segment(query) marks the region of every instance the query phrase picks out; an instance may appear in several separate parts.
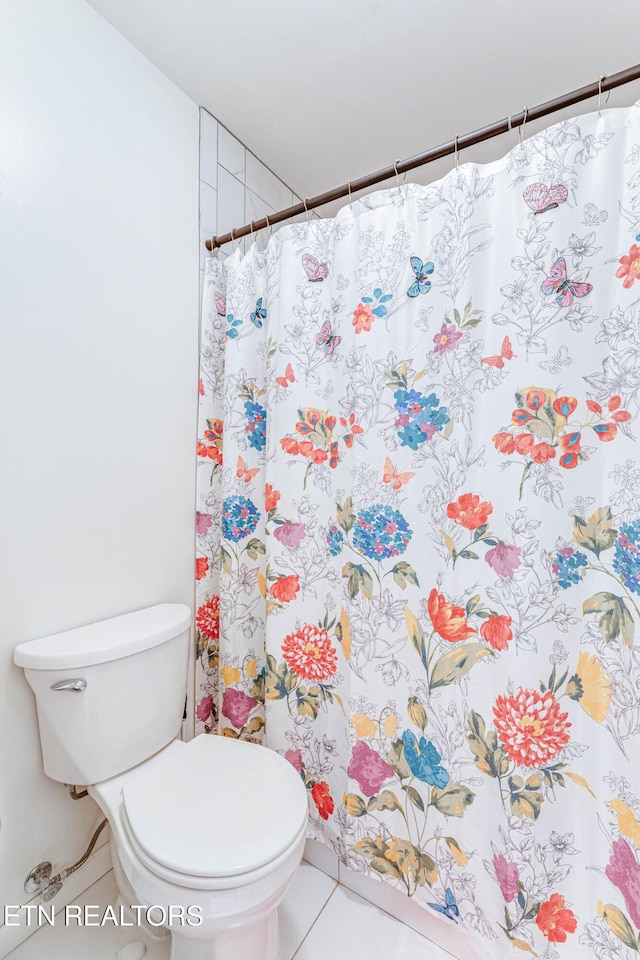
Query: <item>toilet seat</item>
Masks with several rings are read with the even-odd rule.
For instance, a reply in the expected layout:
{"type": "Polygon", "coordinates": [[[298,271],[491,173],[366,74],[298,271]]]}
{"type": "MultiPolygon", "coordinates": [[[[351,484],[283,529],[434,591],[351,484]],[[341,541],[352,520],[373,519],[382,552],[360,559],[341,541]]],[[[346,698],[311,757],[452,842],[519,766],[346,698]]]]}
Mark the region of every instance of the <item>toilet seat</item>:
{"type": "Polygon", "coordinates": [[[183,886],[206,886],[206,879],[228,877],[234,887],[232,878],[258,871],[289,852],[305,829],[308,813],[307,799],[296,770],[277,753],[255,744],[223,737],[203,734],[125,782],[122,789],[121,823],[140,860],[159,876],[183,886]]]}

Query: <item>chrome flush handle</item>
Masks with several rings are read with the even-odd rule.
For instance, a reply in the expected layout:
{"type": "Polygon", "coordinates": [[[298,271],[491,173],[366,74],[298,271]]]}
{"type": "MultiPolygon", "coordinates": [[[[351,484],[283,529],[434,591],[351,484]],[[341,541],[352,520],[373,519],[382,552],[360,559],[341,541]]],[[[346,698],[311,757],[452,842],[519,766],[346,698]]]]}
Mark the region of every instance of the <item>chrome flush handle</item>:
{"type": "Polygon", "coordinates": [[[87,685],[87,681],[83,678],[76,678],[59,681],[51,685],[50,689],[54,691],[64,691],[83,692],[87,685]]]}

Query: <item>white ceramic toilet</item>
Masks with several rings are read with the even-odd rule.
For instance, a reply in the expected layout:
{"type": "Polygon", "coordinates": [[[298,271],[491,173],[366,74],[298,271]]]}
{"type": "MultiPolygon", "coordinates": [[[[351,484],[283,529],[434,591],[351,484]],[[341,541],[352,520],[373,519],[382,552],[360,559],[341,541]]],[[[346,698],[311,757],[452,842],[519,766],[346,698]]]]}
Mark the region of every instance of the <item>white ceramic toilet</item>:
{"type": "Polygon", "coordinates": [[[308,811],[306,789],[294,768],[275,752],[248,742],[204,734],[187,743],[177,740],[184,710],[190,639],[191,611],[181,604],[163,604],[17,646],[13,655],[35,693],[45,773],[56,781],[86,787],[111,823],[114,871],[124,904],[158,908],[151,915],[154,925],[166,916],[171,932],[171,960],[279,960],[277,908],[301,861],[308,811]]]}

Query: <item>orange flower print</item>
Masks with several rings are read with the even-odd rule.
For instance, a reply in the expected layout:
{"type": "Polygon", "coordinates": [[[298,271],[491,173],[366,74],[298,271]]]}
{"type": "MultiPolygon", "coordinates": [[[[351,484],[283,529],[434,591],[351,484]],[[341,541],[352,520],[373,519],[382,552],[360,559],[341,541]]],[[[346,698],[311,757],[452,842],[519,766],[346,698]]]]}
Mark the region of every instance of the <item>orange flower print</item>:
{"type": "Polygon", "coordinates": [[[514,452],[516,448],[516,442],[514,437],[510,433],[503,431],[496,434],[492,437],[496,449],[501,453],[510,454],[514,452]]]}
{"type": "Polygon", "coordinates": [[[499,738],[507,754],[516,764],[531,767],[540,767],[551,760],[566,746],[570,740],[568,714],[561,712],[559,704],[553,693],[549,691],[545,693],[520,687],[515,694],[498,696],[493,709],[495,724],[499,738]]]}
{"type": "Polygon", "coordinates": [[[511,626],[512,622],[512,618],[505,615],[490,615],[483,623],[480,628],[480,634],[485,641],[495,650],[501,651],[507,649],[509,643],[513,637],[511,626]]]}
{"type": "Polygon", "coordinates": [[[530,454],[532,460],[537,463],[544,463],[556,457],[556,448],[545,442],[534,445],[530,454]]]}
{"type": "Polygon", "coordinates": [[[219,596],[213,595],[211,599],[198,608],[196,615],[196,624],[201,633],[210,640],[215,641],[219,639],[220,633],[220,619],[219,596]]]}
{"type": "Polygon", "coordinates": [[[311,790],[311,794],[319,814],[324,820],[328,820],[329,815],[333,813],[334,809],[334,801],[329,792],[329,785],[324,781],[320,781],[315,783],[311,790]]]}
{"type": "Polygon", "coordinates": [[[568,933],[575,933],[577,922],[573,912],[565,907],[565,899],[560,893],[553,893],[549,899],[540,905],[536,919],[536,924],[544,935],[550,942],[561,943],[566,941],[568,933]]]}
{"type": "Polygon", "coordinates": [[[626,290],[632,287],[635,280],[640,280],[640,246],[635,243],[631,245],[628,255],[623,255],[619,260],[620,266],[616,272],[616,277],[623,278],[623,286],[626,290]]]}
{"type": "Polygon", "coordinates": [[[464,640],[475,634],[475,630],[468,625],[463,607],[457,606],[447,601],[444,595],[439,594],[435,588],[430,591],[428,602],[428,611],[435,631],[445,640],[452,642],[464,640]]]}
{"type": "Polygon", "coordinates": [[[270,589],[271,596],[277,601],[282,602],[289,602],[294,600],[300,589],[299,578],[297,575],[291,575],[289,576],[279,577],[273,584],[270,589]]]}
{"type": "Polygon", "coordinates": [[[267,483],[265,487],[265,511],[268,513],[276,509],[281,496],[280,492],[274,489],[270,483],[267,483]]]}
{"type": "Polygon", "coordinates": [[[196,570],[196,580],[198,581],[204,578],[207,574],[209,567],[209,563],[208,558],[204,557],[196,558],[195,564],[196,570]]]}
{"type": "Polygon", "coordinates": [[[492,503],[481,501],[478,495],[467,493],[460,496],[456,502],[449,503],[447,507],[447,516],[455,522],[470,530],[474,530],[484,525],[487,521],[488,517],[493,511],[492,503]]]}
{"type": "Polygon", "coordinates": [[[360,334],[364,331],[369,332],[374,319],[373,310],[372,306],[368,304],[359,303],[354,312],[352,323],[355,329],[356,334],[360,334]]]}
{"type": "Polygon", "coordinates": [[[285,637],[282,646],[283,659],[295,674],[299,677],[316,682],[327,680],[337,671],[337,655],[326,630],[307,622],[299,629],[285,637]]]}

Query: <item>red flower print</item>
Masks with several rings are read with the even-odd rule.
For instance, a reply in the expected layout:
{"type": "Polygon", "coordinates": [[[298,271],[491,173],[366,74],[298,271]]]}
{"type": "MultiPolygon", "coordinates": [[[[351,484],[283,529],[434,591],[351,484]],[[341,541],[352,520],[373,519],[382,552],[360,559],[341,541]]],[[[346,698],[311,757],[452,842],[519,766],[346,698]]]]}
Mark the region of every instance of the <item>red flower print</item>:
{"type": "Polygon", "coordinates": [[[296,574],[278,578],[273,584],[270,589],[270,593],[274,599],[280,602],[289,602],[294,600],[300,589],[299,578],[296,574]]]}
{"type": "Polygon", "coordinates": [[[428,611],[435,630],[442,638],[450,642],[456,642],[467,639],[476,632],[468,625],[463,607],[457,606],[447,601],[445,597],[434,588],[430,593],[428,600],[428,611]]]}
{"type": "Polygon", "coordinates": [[[293,439],[288,437],[283,437],[280,441],[281,446],[284,451],[289,454],[293,455],[297,455],[299,451],[299,446],[298,442],[293,439]]]}
{"type": "Polygon", "coordinates": [[[303,765],[302,758],[302,754],[301,750],[289,750],[285,752],[285,758],[296,770],[299,774],[302,770],[303,765]]]}
{"type": "Polygon", "coordinates": [[[196,710],[197,717],[200,721],[205,722],[211,717],[213,710],[213,697],[209,695],[202,698],[198,704],[196,710]]]}
{"type": "Polygon", "coordinates": [[[195,562],[196,576],[196,580],[200,580],[204,578],[207,574],[209,567],[209,563],[208,558],[204,557],[198,557],[195,562]]]}
{"type": "Polygon", "coordinates": [[[284,660],[294,673],[299,677],[316,682],[329,679],[337,670],[337,655],[326,630],[307,622],[298,630],[286,636],[283,642],[282,651],[284,660]]]}
{"type": "Polygon", "coordinates": [[[196,611],[196,624],[201,633],[210,640],[215,641],[219,639],[220,633],[220,621],[219,596],[214,595],[196,611]]]}
{"type": "Polygon", "coordinates": [[[525,399],[525,403],[528,408],[535,411],[543,407],[547,399],[547,393],[543,390],[535,390],[535,389],[527,392],[525,399]]]}
{"type": "Polygon", "coordinates": [[[568,933],[575,933],[577,922],[573,912],[565,907],[565,898],[560,894],[554,892],[549,899],[540,905],[536,919],[536,924],[550,942],[562,943],[566,941],[568,933]]]}
{"type": "Polygon", "coordinates": [[[514,439],[515,451],[520,454],[526,455],[530,453],[535,443],[535,439],[531,433],[517,434],[514,439]]]}
{"type": "Polygon", "coordinates": [[[369,332],[374,319],[373,312],[371,305],[359,303],[354,312],[352,323],[355,329],[356,334],[359,334],[364,331],[369,332]]]}
{"type": "Polygon", "coordinates": [[[626,289],[632,287],[635,280],[640,280],[640,247],[635,243],[630,247],[628,255],[623,255],[619,260],[620,266],[616,272],[616,277],[623,278],[623,287],[626,289]]]}
{"type": "Polygon", "coordinates": [[[199,395],[201,396],[205,396],[205,393],[204,386],[202,378],[200,378],[199,381],[199,395]]]}
{"type": "Polygon", "coordinates": [[[224,690],[223,697],[222,710],[223,715],[228,718],[235,728],[241,729],[246,724],[249,717],[254,708],[258,705],[258,701],[239,690],[229,687],[224,690]]]}
{"type": "Polygon", "coordinates": [[[557,397],[553,402],[552,407],[554,411],[568,419],[575,410],[578,404],[575,398],[567,396],[557,397]]]}
{"type": "Polygon", "coordinates": [[[333,813],[334,809],[334,802],[329,792],[329,786],[325,781],[321,781],[314,784],[311,793],[319,814],[324,820],[328,820],[329,815],[333,813]]]}
{"type": "Polygon", "coordinates": [[[456,502],[449,503],[447,507],[447,516],[455,522],[470,530],[474,530],[484,525],[487,521],[488,517],[493,511],[491,503],[484,501],[481,502],[479,496],[471,493],[467,493],[460,496],[456,502]]]}
{"type": "Polygon", "coordinates": [[[265,511],[268,513],[275,510],[280,499],[281,495],[278,491],[274,489],[270,483],[267,483],[265,487],[265,511]]]}
{"type": "Polygon", "coordinates": [[[480,634],[485,641],[495,650],[505,650],[512,639],[513,635],[511,628],[512,618],[505,615],[492,615],[483,622],[480,628],[480,634]]]}
{"type": "Polygon", "coordinates": [[[535,445],[532,450],[530,455],[532,460],[537,463],[544,463],[556,457],[556,451],[549,443],[544,442],[535,445]]]}
{"type": "Polygon", "coordinates": [[[552,692],[541,693],[533,689],[527,689],[520,687],[515,694],[497,696],[493,711],[498,736],[507,754],[516,764],[531,767],[540,767],[552,759],[566,746],[570,739],[569,730],[568,714],[560,711],[559,704],[552,692]]]}
{"type": "Polygon", "coordinates": [[[497,450],[502,453],[509,454],[513,453],[516,447],[516,443],[514,437],[509,432],[498,432],[492,439],[497,450]]]}

